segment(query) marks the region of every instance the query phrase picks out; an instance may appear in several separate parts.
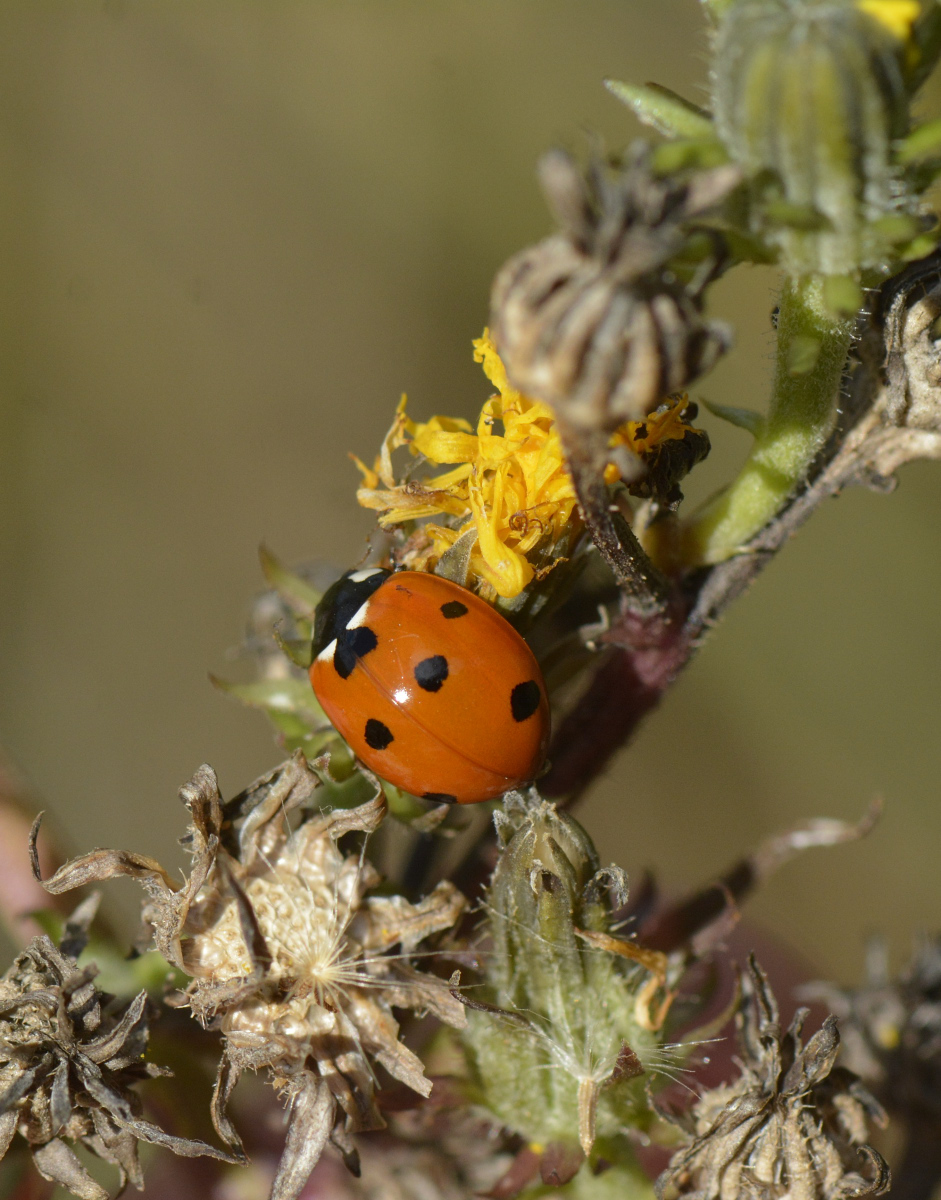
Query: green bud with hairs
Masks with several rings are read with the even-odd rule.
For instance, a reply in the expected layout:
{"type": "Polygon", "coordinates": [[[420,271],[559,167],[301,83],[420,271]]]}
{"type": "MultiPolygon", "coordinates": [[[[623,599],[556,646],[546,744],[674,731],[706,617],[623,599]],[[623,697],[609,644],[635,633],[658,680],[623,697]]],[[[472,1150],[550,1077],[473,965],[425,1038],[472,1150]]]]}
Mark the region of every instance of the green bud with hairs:
{"type": "Polygon", "coordinates": [[[810,274],[858,278],[861,272],[889,268],[893,246],[915,237],[920,230],[915,202],[893,157],[895,143],[908,132],[908,98],[904,70],[905,44],[891,27],[851,0],[742,0],[727,7],[718,24],[714,65],[714,112],[717,130],[732,159],[745,170],[751,181],[753,230],[778,249],[781,261],[793,278],[810,274]]]}

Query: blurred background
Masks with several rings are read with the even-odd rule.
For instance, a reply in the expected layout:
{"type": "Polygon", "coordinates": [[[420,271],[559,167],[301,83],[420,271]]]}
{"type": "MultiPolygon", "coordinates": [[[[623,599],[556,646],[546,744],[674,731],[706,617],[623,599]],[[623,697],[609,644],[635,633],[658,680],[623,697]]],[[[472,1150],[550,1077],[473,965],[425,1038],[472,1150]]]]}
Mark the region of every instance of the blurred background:
{"type": "MultiPolygon", "coordinates": [[[[177,866],[184,816],[176,789],[206,760],[229,796],[280,760],[265,719],[212,690],[206,671],[231,676],[248,604],[262,583],[255,550],[262,540],[287,562],[318,558],[344,568],[360,559],[371,518],[356,507],[349,449],[371,460],[403,389],[414,417],[475,412],[489,390],[469,345],[486,322],[490,278],[505,258],[551,227],[533,176],[538,154],[558,142],[583,153],[594,135],[619,148],[640,130],[602,86],[604,76],[658,81],[701,101],[705,97],[705,30],[694,0],[253,0],[237,4],[110,0],[81,6],[47,0],[13,0],[0,7],[0,746],[71,852],[102,845],[132,848],[177,866]]],[[[821,511],[728,617],[652,719],[578,811],[603,852],[635,875],[650,866],[674,892],[704,882],[765,836],[806,815],[858,816],[877,793],[887,800],[885,819],[866,843],[810,853],[781,872],[748,907],[748,918],[806,956],[809,971],[851,982],[859,978],[866,935],[885,931],[898,962],[916,931],[941,927],[941,670],[941,467],[916,464],[891,498],[855,491],[821,511]]],[[[775,274],[742,268],[720,287],[712,311],[736,325],[737,348],[697,393],[728,404],[761,408],[766,393],[775,274]]],[[[746,434],[706,417],[715,451],[686,489],[693,504],[727,479],[746,451],[746,434]]],[[[108,885],[130,928],[139,895],[133,885],[108,885]]]]}

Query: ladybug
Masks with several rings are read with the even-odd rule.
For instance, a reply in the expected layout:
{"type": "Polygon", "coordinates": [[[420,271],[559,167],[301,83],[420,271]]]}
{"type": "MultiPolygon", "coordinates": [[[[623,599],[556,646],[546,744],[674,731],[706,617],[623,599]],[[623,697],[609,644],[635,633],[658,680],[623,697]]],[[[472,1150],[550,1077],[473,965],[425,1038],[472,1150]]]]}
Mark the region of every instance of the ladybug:
{"type": "Polygon", "coordinates": [[[543,675],[529,647],[509,623],[482,599],[449,580],[427,573],[369,568],[346,573],[324,596],[316,611],[310,676],[315,695],[334,726],[369,769],[399,788],[436,803],[473,803],[491,799],[534,778],[544,761],[549,735],[549,711],[543,675]]]}

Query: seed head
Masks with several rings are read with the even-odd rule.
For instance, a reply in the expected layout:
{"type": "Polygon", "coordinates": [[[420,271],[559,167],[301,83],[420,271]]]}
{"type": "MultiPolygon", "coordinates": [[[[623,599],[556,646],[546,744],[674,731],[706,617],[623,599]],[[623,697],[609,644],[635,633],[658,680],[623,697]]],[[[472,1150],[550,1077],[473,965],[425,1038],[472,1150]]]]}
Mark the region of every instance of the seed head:
{"type": "Polygon", "coordinates": [[[623,422],[641,420],[669,394],[680,391],[710,368],[730,343],[726,328],[701,317],[701,291],[711,272],[705,271],[698,283],[684,282],[666,265],[683,250],[690,221],[717,203],[739,182],[738,169],[728,166],[702,172],[685,182],[652,175],[645,146],[638,146],[622,171],[612,176],[596,161],[585,179],[570,156],[558,150],[545,156],[540,167],[543,188],[562,231],[511,258],[496,277],[491,297],[493,336],[513,386],[554,406],[559,417],[584,430],[612,432],[623,422]]]}
{"type": "Polygon", "coordinates": [[[225,1109],[242,1071],[264,1069],[290,1109],[287,1143],[272,1191],[272,1200],[294,1200],[330,1138],[353,1171],[359,1165],[351,1134],[384,1125],[376,1104],[375,1062],[424,1097],[432,1090],[417,1056],[400,1041],[392,1007],[426,1011],[458,1027],[464,1023],[463,1010],[440,979],[417,971],[406,957],[425,936],[452,926],[465,907],[463,897],[446,881],[416,906],[397,896],[366,896],[379,879],[361,851],[345,852],[336,844],[343,835],[374,832],[386,814],[383,793],[357,808],[322,812],[314,806],[321,779],[301,753],[224,805],[212,769],[204,765],[180,792],[193,817],[186,843],[193,859],[193,872],[181,888],[153,861],[126,852],[98,851],[65,865],[45,886],[60,892],[89,880],[125,874],[141,879],[150,894],[143,910],[161,953],[193,978],[181,999],[204,1025],[221,1030],[223,1047],[212,1117],[220,1136],[240,1155],[242,1145],[225,1109]]]}
{"type": "Polygon", "coordinates": [[[122,1190],[128,1181],[139,1189],[144,1185],[137,1151],[139,1140],[164,1146],[183,1156],[207,1155],[233,1162],[231,1157],[204,1143],[172,1136],[141,1117],[141,1103],[133,1088],[139,1081],[171,1073],[143,1060],[148,1043],[150,1007],[145,991],[127,1004],[95,988],[96,966],[79,967],[76,960],[87,942],[87,932],[99,899],[93,896],[74,911],[58,949],[46,935],[35,937],[0,980],[0,1158],[7,1152],[17,1132],[28,1144],[39,1174],[85,1200],[106,1200],[108,1192],[87,1173],[69,1143],[77,1143],[118,1168],[122,1190]]]}
{"type": "Polygon", "coordinates": [[[808,1010],[800,1009],[785,1032],[778,1023],[778,1007],[764,974],[753,958],[742,978],[743,1004],[737,1020],[741,1053],[739,1078],[733,1083],[704,1093],[693,1107],[694,1133],[688,1145],[676,1153],[656,1184],[660,1200],[687,1196],[702,1200],[775,1200],[786,1195],[793,1200],[826,1200],[887,1192],[890,1181],[888,1165],[866,1141],[868,1121],[885,1124],[885,1112],[856,1076],[835,1065],[840,1043],[835,1016],[828,1017],[820,1030],[804,1045],[800,1035],[808,1010]]]}
{"type": "Polygon", "coordinates": [[[867,980],[859,990],[843,990],[829,984],[815,984],[804,989],[804,994],[824,1000],[839,1016],[844,1039],[843,1048],[845,1062],[869,1084],[891,1113],[935,1125],[941,1120],[941,938],[924,939],[903,971],[894,979],[889,975],[885,945],[873,941],[867,957],[867,980]]]}

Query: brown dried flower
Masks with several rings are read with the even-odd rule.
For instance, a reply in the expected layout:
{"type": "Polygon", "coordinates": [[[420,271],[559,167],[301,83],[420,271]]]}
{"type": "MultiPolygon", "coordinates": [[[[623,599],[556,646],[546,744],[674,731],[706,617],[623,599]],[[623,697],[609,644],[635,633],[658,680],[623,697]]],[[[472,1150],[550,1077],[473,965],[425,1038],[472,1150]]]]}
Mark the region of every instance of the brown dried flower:
{"type": "Polygon", "coordinates": [[[701,293],[715,266],[715,258],[687,284],[665,267],[685,247],[687,222],[719,202],[740,180],[737,168],[727,166],[697,173],[686,184],[652,175],[646,147],[640,143],[621,172],[612,178],[596,160],[586,180],[571,157],[560,150],[545,155],[540,165],[541,184],[562,231],[510,258],[496,278],[491,298],[492,334],[511,381],[517,389],[551,404],[572,426],[610,432],[625,421],[642,419],[669,394],[680,391],[714,364],[730,343],[726,327],[701,317],[701,293]]]}
{"type": "Polygon", "coordinates": [[[912,959],[897,978],[890,978],[886,944],[875,939],[868,948],[866,980],[860,989],[844,991],[831,984],[815,983],[802,989],[803,995],[826,1002],[838,1014],[844,1039],[843,1056],[848,1065],[871,1086],[889,1110],[909,1115],[924,1114],[941,1130],[941,937],[926,939],[916,949],[912,959]]]}
{"type": "Polygon", "coordinates": [[[290,1108],[287,1142],[272,1190],[273,1200],[291,1200],[299,1194],[329,1137],[354,1172],[359,1162],[350,1134],[385,1124],[376,1106],[373,1061],[423,1097],[432,1091],[419,1058],[399,1041],[393,1006],[426,1011],[457,1027],[464,1023],[463,1010],[443,982],[412,967],[407,956],[425,936],[452,926],[466,904],[455,888],[445,881],[416,906],[397,896],[365,897],[379,877],[361,853],[345,854],[336,843],[344,834],[373,832],[385,816],[385,800],[377,785],[376,798],[356,808],[322,812],[315,807],[320,778],[301,752],[224,805],[211,767],[202,766],[180,792],[193,817],[187,843],[194,869],[181,888],[155,861],[125,852],[98,850],[64,865],[45,886],[58,893],[91,881],[122,875],[140,879],[150,895],[143,912],[162,954],[192,977],[182,1000],[202,1023],[223,1032],[224,1048],[213,1103],[213,1119],[220,1136],[241,1156],[241,1142],[225,1110],[241,1072],[264,1068],[290,1108]]]}
{"type": "Polygon", "coordinates": [[[808,1010],[800,1009],[784,1033],[779,1025],[777,1004],[763,973],[753,958],[742,977],[743,1003],[737,1020],[741,1053],[741,1076],[733,1083],[704,1093],[693,1107],[694,1135],[689,1144],[677,1152],[656,1184],[660,1200],[686,1196],[704,1200],[832,1200],[849,1196],[878,1195],[887,1192],[891,1177],[886,1162],[866,1141],[869,1119],[883,1125],[887,1119],[880,1105],[852,1072],[834,1066],[840,1045],[835,1016],[828,1017],[821,1028],[804,1046],[800,1035],[808,1010]]]}
{"type": "Polygon", "coordinates": [[[79,1142],[94,1154],[119,1168],[121,1189],[129,1181],[139,1189],[143,1186],[137,1141],[159,1144],[185,1156],[207,1155],[233,1162],[231,1157],[204,1143],[173,1136],[142,1118],[140,1098],[130,1089],[139,1081],[171,1073],[142,1059],[148,1043],[148,999],[144,991],[128,1004],[95,988],[96,966],[77,967],[99,899],[94,895],[77,908],[68,922],[59,948],[45,935],[34,938],[0,980],[0,1159],[7,1153],[16,1132],[27,1141],[39,1174],[85,1200],[106,1200],[109,1193],[86,1172],[69,1143],[79,1142]]]}

